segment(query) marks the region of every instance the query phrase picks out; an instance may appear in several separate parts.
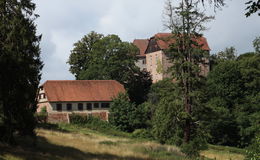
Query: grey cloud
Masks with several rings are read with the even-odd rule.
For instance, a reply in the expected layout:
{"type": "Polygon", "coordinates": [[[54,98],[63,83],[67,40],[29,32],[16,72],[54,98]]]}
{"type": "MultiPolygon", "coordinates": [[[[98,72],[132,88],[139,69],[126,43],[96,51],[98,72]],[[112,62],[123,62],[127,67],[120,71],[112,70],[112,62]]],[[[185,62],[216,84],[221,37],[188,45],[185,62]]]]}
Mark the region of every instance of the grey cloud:
{"type": "MultiPolygon", "coordinates": [[[[117,34],[125,41],[132,41],[136,38],[148,38],[158,32],[164,32],[162,22],[162,16],[165,0],[92,0],[34,0],[37,6],[36,13],[40,15],[36,22],[39,34],[43,34],[43,39],[41,43],[42,53],[42,58],[45,64],[43,71],[42,82],[49,79],[74,79],[73,75],[68,71],[69,67],[66,63],[74,43],[79,40],[88,33],[93,30],[105,34],[117,34]]],[[[238,54],[253,50],[252,45],[252,41],[256,36],[260,36],[259,30],[260,26],[259,16],[254,15],[248,18],[244,17],[244,2],[238,1],[228,1],[228,6],[217,12],[215,20],[207,25],[211,28],[205,34],[213,53],[223,50],[226,47],[233,46],[238,50],[238,54]]],[[[209,10],[213,11],[213,7],[209,10]]]]}

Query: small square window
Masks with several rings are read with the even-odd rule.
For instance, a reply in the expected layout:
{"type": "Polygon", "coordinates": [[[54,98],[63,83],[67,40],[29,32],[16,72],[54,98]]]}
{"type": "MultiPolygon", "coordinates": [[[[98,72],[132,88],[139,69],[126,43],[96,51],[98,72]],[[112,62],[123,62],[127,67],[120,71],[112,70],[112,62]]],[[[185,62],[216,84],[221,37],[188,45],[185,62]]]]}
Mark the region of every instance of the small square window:
{"type": "Polygon", "coordinates": [[[99,103],[94,103],[94,108],[99,108],[99,103]]]}
{"type": "Polygon", "coordinates": [[[87,103],[87,110],[92,110],[92,103],[87,103]]]}
{"type": "Polygon", "coordinates": [[[78,110],[81,111],[83,110],[83,104],[82,103],[78,103],[78,110]]]}
{"type": "Polygon", "coordinates": [[[66,107],[67,107],[67,111],[71,111],[72,109],[72,104],[68,103],[66,107]]]}
{"type": "Polygon", "coordinates": [[[101,108],[109,108],[110,104],[111,103],[102,103],[101,106],[101,108]]]}
{"type": "Polygon", "coordinates": [[[62,111],[62,104],[56,104],[56,110],[58,111],[62,111]]]}

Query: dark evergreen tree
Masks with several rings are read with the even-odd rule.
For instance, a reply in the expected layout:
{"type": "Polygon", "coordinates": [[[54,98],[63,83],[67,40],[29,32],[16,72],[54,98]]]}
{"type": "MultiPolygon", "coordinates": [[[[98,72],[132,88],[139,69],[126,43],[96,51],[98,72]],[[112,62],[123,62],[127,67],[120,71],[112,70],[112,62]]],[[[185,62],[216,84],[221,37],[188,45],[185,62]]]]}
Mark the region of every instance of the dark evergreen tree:
{"type": "MultiPolygon", "coordinates": [[[[172,37],[169,38],[174,40],[169,49],[165,51],[170,60],[173,64],[169,71],[171,73],[179,92],[178,93],[172,92],[172,95],[178,95],[180,100],[177,103],[175,97],[173,102],[165,105],[172,109],[173,114],[171,114],[172,121],[177,123],[183,134],[183,141],[181,142],[183,151],[188,155],[198,156],[198,151],[201,147],[198,143],[198,137],[202,137],[199,131],[201,127],[199,116],[196,116],[197,112],[195,111],[203,110],[203,105],[201,100],[203,95],[201,92],[201,88],[203,85],[204,77],[200,73],[200,64],[203,63],[208,56],[208,52],[202,49],[202,45],[197,44],[202,35],[201,32],[205,29],[204,24],[214,18],[206,16],[203,12],[199,11],[198,6],[199,2],[190,0],[182,0],[177,7],[173,6],[170,0],[166,3],[166,17],[165,26],[172,31],[172,37]],[[181,116],[179,117],[179,121],[174,121],[177,113],[173,111],[178,111],[181,116]],[[196,146],[194,146],[196,140],[196,146]]],[[[169,112],[172,110],[166,108],[165,112],[169,112]]],[[[203,144],[206,141],[201,139],[203,144]]],[[[166,114],[170,116],[170,113],[166,114]]]]}
{"type": "Polygon", "coordinates": [[[204,58],[208,57],[208,53],[202,49],[202,46],[197,43],[197,39],[198,39],[202,36],[201,33],[205,29],[204,24],[214,17],[207,17],[204,13],[199,11],[198,6],[198,2],[194,3],[193,1],[189,0],[182,0],[178,7],[172,7],[170,0],[167,5],[166,12],[169,19],[165,26],[172,30],[173,35],[172,39],[176,40],[170,47],[167,54],[174,65],[171,67],[171,71],[175,80],[177,85],[181,88],[181,94],[183,101],[184,109],[187,114],[184,130],[184,141],[189,144],[191,133],[191,117],[192,111],[196,107],[196,103],[197,98],[196,91],[199,89],[200,83],[203,78],[200,74],[199,64],[203,62],[204,58]]]}
{"type": "Polygon", "coordinates": [[[36,26],[33,21],[38,17],[33,13],[35,9],[35,4],[30,0],[0,0],[0,78],[0,129],[1,127],[0,136],[0,140],[10,143],[14,142],[13,136],[15,132],[21,135],[28,135],[33,136],[35,135],[34,130],[36,122],[33,115],[36,109],[36,93],[40,78],[40,71],[42,67],[42,63],[40,59],[40,51],[39,44],[41,37],[36,35],[36,26]]]}

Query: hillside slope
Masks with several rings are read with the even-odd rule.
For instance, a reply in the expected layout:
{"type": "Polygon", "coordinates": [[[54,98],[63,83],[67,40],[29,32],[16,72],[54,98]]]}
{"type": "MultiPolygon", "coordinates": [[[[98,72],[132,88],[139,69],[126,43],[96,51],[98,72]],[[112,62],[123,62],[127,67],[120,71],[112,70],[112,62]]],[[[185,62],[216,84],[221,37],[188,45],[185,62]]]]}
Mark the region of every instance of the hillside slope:
{"type": "MultiPolygon", "coordinates": [[[[163,159],[186,160],[185,156],[181,153],[177,147],[166,145],[162,145],[155,142],[112,136],[105,135],[86,128],[79,128],[75,126],[65,126],[63,130],[51,129],[45,129],[41,128],[37,129],[38,142],[35,147],[32,146],[33,142],[30,138],[25,138],[19,139],[19,143],[22,146],[16,147],[12,147],[0,144],[0,160],[93,160],[119,160],[120,159],[129,160],[163,159]]],[[[229,159],[243,160],[243,155],[232,153],[225,151],[219,152],[211,148],[210,150],[203,152],[203,155],[212,158],[231,160],[229,159]]]]}

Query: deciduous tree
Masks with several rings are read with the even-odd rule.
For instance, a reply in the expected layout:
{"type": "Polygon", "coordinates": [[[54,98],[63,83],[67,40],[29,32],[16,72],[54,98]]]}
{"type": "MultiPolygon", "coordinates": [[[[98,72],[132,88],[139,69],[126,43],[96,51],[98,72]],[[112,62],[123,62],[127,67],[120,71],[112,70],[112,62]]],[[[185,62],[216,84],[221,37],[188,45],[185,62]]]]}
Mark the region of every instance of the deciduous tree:
{"type": "Polygon", "coordinates": [[[150,86],[152,83],[150,74],[146,71],[142,71],[135,65],[136,59],[137,48],[133,44],[126,42],[122,42],[118,36],[114,35],[103,36],[103,35],[93,32],[92,32],[82,38],[81,40],[74,44],[74,48],[71,52],[68,62],[70,65],[70,71],[75,75],[76,79],[86,80],[106,80],[111,79],[119,81],[120,83],[124,85],[128,92],[130,99],[137,104],[143,103],[146,99],[146,95],[148,94],[150,86]]]}
{"type": "Polygon", "coordinates": [[[147,118],[145,116],[146,114],[143,108],[139,108],[142,106],[138,106],[133,103],[130,102],[128,97],[127,94],[119,94],[119,96],[113,99],[113,101],[111,105],[110,110],[109,122],[115,126],[119,129],[123,131],[131,132],[135,130],[135,129],[144,128],[146,125],[146,120],[147,118]]]}

